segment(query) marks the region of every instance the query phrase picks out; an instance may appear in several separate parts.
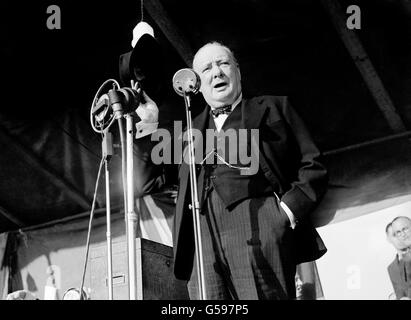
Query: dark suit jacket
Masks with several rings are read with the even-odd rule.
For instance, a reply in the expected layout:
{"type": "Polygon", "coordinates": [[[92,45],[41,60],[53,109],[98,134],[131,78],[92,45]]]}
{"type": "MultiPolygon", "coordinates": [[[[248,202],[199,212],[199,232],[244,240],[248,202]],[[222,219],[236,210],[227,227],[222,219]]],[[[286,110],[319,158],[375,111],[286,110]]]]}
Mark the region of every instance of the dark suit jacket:
{"type": "Polygon", "coordinates": [[[394,260],[388,267],[388,271],[392,285],[393,285],[394,291],[397,299],[400,299],[402,297],[410,297],[411,299],[411,282],[405,282],[404,268],[399,266],[403,265],[402,264],[398,259],[398,255],[397,255],[394,260]]]}
{"type": "MultiPolygon", "coordinates": [[[[327,185],[327,173],[324,167],[319,163],[320,153],[301,120],[289,104],[287,97],[269,96],[262,96],[247,100],[243,99],[239,106],[242,110],[242,128],[253,129],[259,129],[260,153],[260,166],[278,194],[291,210],[300,222],[294,231],[297,243],[298,252],[294,253],[296,258],[296,263],[315,260],[326,252],[325,246],[317,232],[311,225],[308,217],[324,195],[327,185]]],[[[176,277],[182,279],[188,279],[191,272],[194,250],[194,241],[192,215],[189,209],[191,195],[189,184],[189,167],[184,161],[179,168],[179,187],[173,231],[174,253],[174,268],[176,277]]],[[[204,131],[208,123],[209,111],[207,107],[202,113],[193,120],[193,128],[204,131]]],[[[203,190],[198,190],[200,195],[203,190]]]]}

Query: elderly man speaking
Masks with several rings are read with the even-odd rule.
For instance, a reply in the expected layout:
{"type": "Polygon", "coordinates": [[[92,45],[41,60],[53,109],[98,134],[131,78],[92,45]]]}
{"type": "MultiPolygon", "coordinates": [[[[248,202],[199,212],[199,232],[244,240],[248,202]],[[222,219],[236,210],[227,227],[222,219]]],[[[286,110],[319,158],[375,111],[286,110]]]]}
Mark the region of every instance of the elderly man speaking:
{"type": "MultiPolygon", "coordinates": [[[[309,216],[325,194],[327,183],[327,171],[320,162],[320,153],[302,121],[292,108],[286,96],[262,96],[246,99],[242,94],[240,69],[231,49],[219,43],[211,42],[200,48],[195,55],[192,66],[202,82],[200,89],[206,104],[203,111],[193,121],[193,128],[203,132],[203,138],[210,137],[205,133],[212,130],[214,143],[203,143],[205,155],[209,155],[215,160],[209,159],[198,166],[198,191],[201,210],[200,218],[205,282],[207,299],[295,299],[295,272],[297,263],[319,259],[326,251],[324,244],[309,220],[309,216]],[[237,146],[226,145],[225,152],[221,153],[221,141],[228,129],[234,132],[258,130],[258,170],[250,174],[243,174],[249,167],[239,160],[238,147],[246,143],[245,150],[251,150],[251,139],[236,141],[237,146]]],[[[188,280],[190,299],[198,299],[199,295],[194,255],[195,251],[193,225],[192,221],[189,165],[183,162],[178,171],[179,182],[173,230],[174,262],[174,271],[177,278],[188,280]]],[[[152,163],[149,156],[140,156],[146,163],[140,163],[137,169],[143,172],[162,172],[158,170],[145,171],[152,163]]],[[[138,113],[144,116],[144,109],[150,110],[157,104],[145,95],[147,101],[139,107],[138,113]]],[[[146,186],[156,185],[147,177],[146,186]]],[[[227,145],[233,141],[224,141],[227,145]]],[[[136,143],[143,143],[144,139],[136,143]]]]}

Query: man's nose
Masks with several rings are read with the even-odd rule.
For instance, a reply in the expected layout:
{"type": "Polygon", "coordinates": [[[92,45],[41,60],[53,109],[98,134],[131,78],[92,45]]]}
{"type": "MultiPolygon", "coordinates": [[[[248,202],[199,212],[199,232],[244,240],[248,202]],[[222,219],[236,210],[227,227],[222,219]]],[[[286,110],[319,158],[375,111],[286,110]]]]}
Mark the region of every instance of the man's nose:
{"type": "Polygon", "coordinates": [[[220,67],[221,66],[219,66],[215,64],[215,65],[212,66],[212,74],[213,78],[220,77],[221,77],[222,73],[222,71],[220,67]]]}

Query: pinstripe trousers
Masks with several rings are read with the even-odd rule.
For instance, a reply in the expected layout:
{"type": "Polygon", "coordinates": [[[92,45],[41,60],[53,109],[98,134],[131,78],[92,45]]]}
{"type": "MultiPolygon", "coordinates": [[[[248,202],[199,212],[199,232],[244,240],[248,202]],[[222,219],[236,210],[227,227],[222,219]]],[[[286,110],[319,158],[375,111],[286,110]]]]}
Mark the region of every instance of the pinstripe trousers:
{"type": "MultiPolygon", "coordinates": [[[[209,194],[206,203],[206,208],[200,216],[206,296],[207,300],[251,300],[264,299],[275,300],[295,298],[295,278],[296,265],[292,254],[294,245],[292,233],[286,213],[280,209],[279,204],[274,196],[263,197],[244,200],[230,211],[226,209],[223,202],[214,189],[209,194]]],[[[189,298],[195,300],[199,298],[196,265],[194,261],[194,267],[188,284],[189,298]]]]}

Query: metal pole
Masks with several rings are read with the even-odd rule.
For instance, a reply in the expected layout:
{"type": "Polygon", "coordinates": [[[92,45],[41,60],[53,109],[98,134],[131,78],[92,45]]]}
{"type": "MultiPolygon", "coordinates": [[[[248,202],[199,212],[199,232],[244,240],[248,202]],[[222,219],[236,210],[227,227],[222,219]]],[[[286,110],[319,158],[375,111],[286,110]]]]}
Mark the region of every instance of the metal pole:
{"type": "MultiPolygon", "coordinates": [[[[122,158],[121,172],[122,178],[124,209],[125,233],[126,237],[126,243],[127,261],[126,265],[129,266],[128,245],[128,232],[129,234],[128,225],[128,216],[127,218],[128,213],[127,190],[127,152],[125,132],[123,122],[123,117],[121,114],[121,118],[118,118],[119,131],[120,135],[121,149],[121,160],[122,158]]],[[[128,276],[129,278],[129,270],[127,267],[128,276]]],[[[127,298],[130,298],[129,294],[127,298]]]]}
{"type": "Polygon", "coordinates": [[[107,249],[107,281],[109,300],[113,300],[113,291],[112,258],[112,252],[111,229],[111,213],[110,190],[110,176],[108,164],[113,154],[112,134],[108,131],[109,127],[103,132],[102,151],[104,157],[105,171],[105,177],[106,199],[106,227],[107,249]]]}
{"type": "Polygon", "coordinates": [[[113,284],[112,277],[113,279],[112,270],[112,252],[111,229],[111,215],[110,192],[110,183],[108,165],[108,161],[106,158],[105,163],[106,197],[106,220],[107,230],[106,234],[107,240],[107,264],[108,270],[107,268],[108,276],[108,290],[109,300],[113,300],[113,284]]]}
{"type": "Polygon", "coordinates": [[[136,242],[135,244],[137,221],[137,215],[135,212],[134,187],[133,156],[133,117],[129,114],[125,115],[126,123],[127,163],[127,223],[127,227],[128,231],[127,235],[128,253],[129,279],[129,294],[130,300],[137,300],[137,279],[136,256],[136,242]]]}
{"type": "Polygon", "coordinates": [[[204,278],[204,268],[202,246],[202,241],[200,219],[200,207],[198,198],[197,183],[196,171],[195,164],[195,157],[193,141],[192,130],[192,122],[190,106],[190,97],[184,93],[184,99],[186,108],[187,126],[188,139],[189,153],[190,174],[191,196],[192,202],[191,206],[193,217],[194,230],[195,246],[195,253],[197,276],[198,284],[199,288],[199,296],[200,300],[206,300],[206,290],[204,278]]]}
{"type": "Polygon", "coordinates": [[[323,152],[324,157],[325,156],[329,156],[349,151],[357,150],[362,148],[376,145],[387,142],[404,138],[410,138],[411,136],[411,131],[407,131],[405,132],[387,136],[385,137],[379,138],[364,142],[336,149],[323,152]]]}

